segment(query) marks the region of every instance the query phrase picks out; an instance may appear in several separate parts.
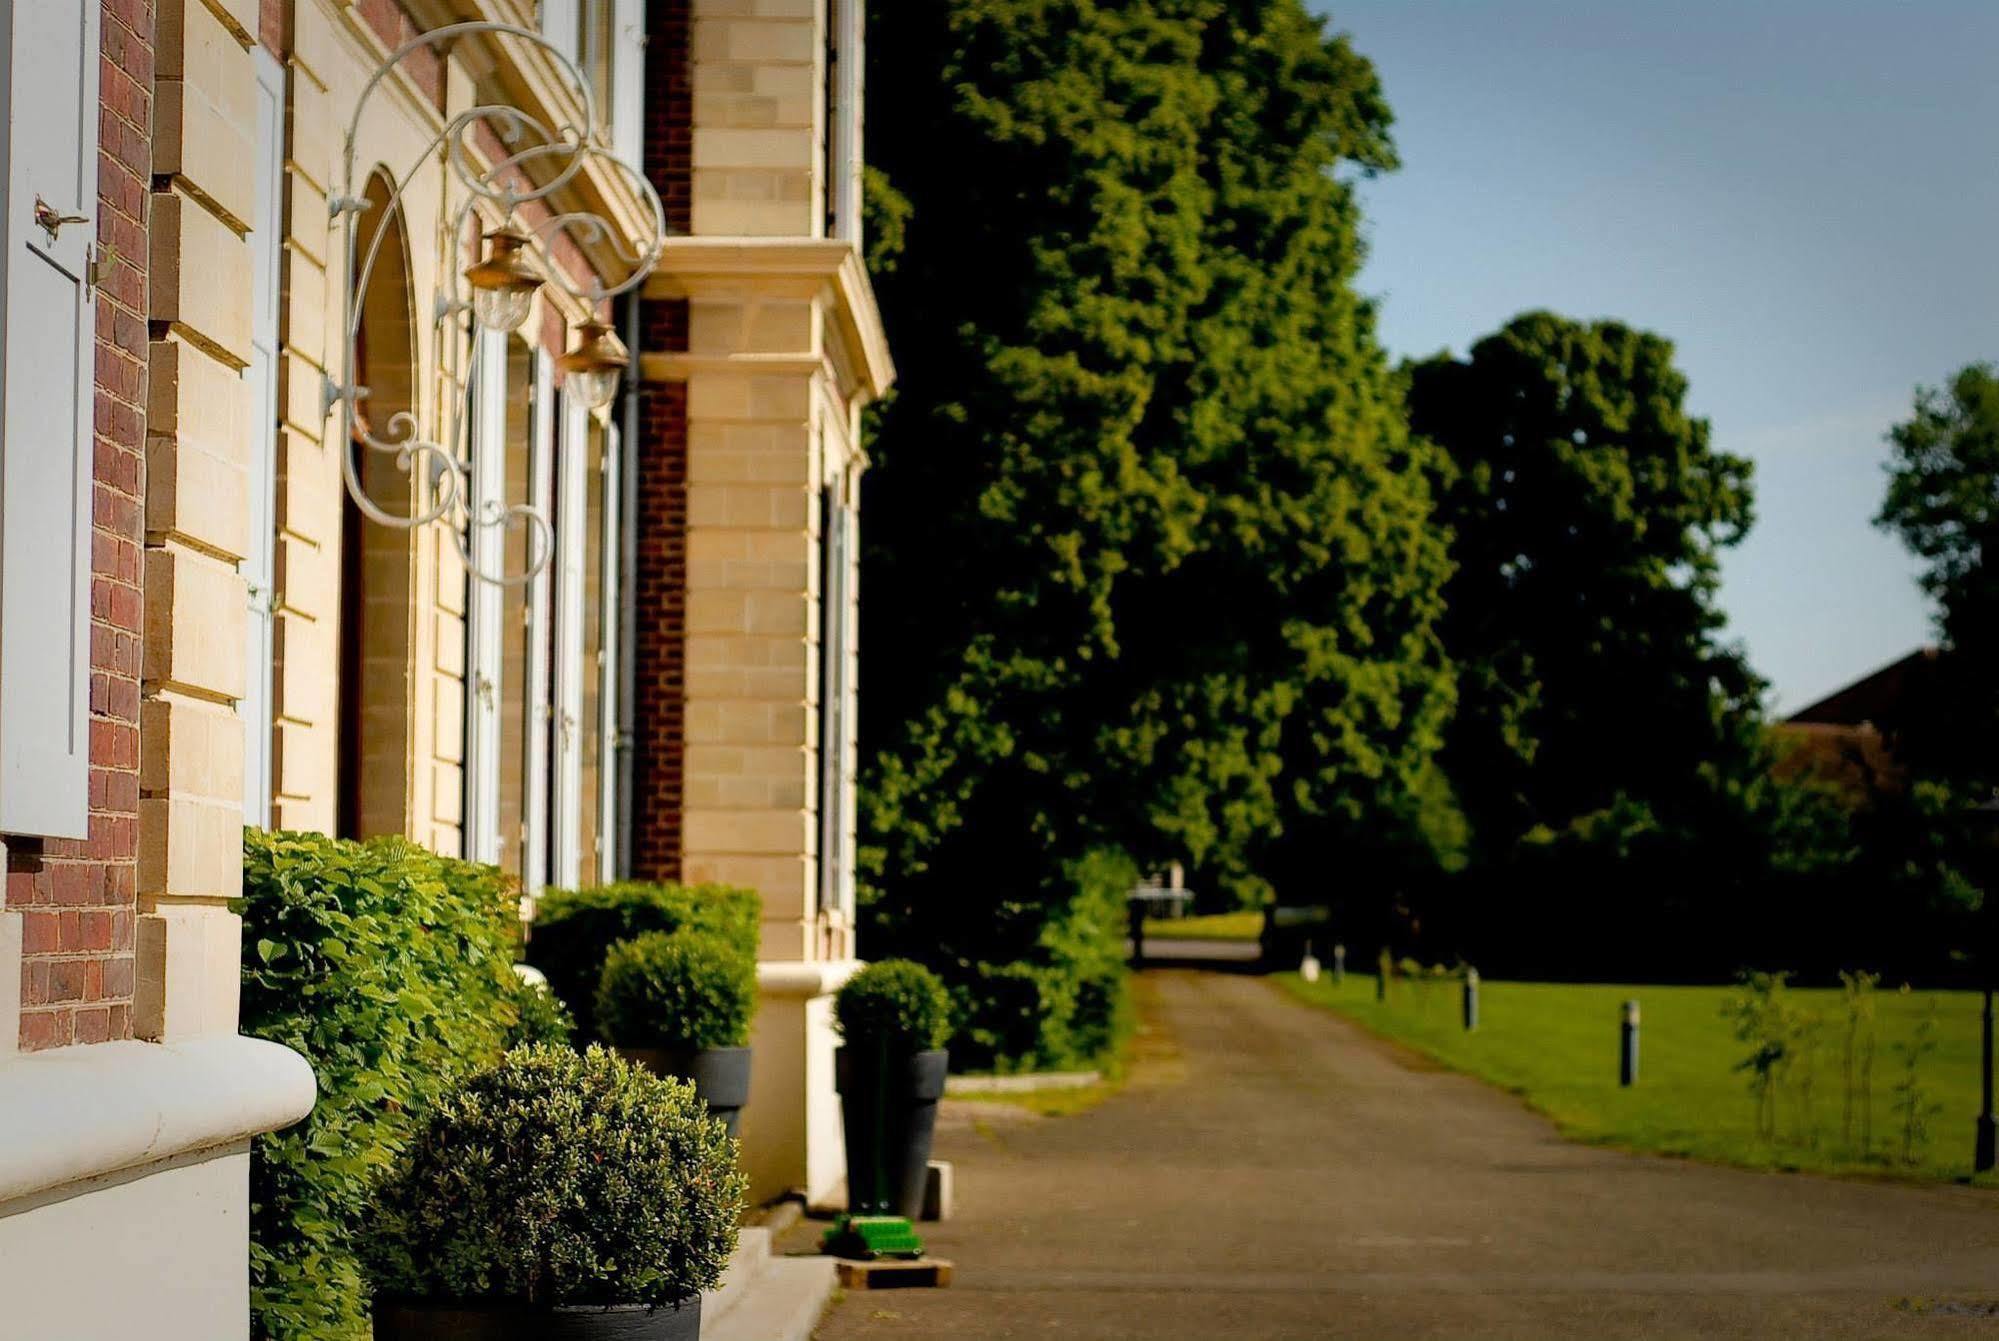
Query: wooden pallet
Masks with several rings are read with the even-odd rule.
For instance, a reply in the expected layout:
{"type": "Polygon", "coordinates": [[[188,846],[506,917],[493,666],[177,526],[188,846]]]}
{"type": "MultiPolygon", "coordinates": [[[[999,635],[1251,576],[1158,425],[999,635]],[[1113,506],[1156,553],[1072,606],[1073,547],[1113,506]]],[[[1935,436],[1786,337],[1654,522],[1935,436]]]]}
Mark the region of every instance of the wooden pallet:
{"type": "Polygon", "coordinates": [[[954,1263],[943,1259],[926,1257],[918,1259],[877,1259],[873,1260],[837,1259],[838,1279],[843,1288],[857,1290],[874,1290],[904,1288],[941,1288],[951,1285],[954,1263]]]}

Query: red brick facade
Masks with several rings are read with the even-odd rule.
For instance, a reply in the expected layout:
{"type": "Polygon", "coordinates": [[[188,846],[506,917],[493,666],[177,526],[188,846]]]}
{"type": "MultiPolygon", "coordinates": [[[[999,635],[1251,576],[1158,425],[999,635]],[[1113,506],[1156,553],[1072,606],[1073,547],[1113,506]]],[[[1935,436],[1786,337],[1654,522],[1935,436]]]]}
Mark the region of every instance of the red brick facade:
{"type": "MultiPolygon", "coordinates": [[[[637,612],[631,874],[639,879],[681,878],[684,759],[687,507],[687,408],[685,383],[643,382],[639,384],[640,441],[637,445],[637,546],[634,598],[637,612]]],[[[644,168],[663,202],[669,231],[680,235],[691,231],[693,118],[689,47],[691,26],[688,0],[651,5],[646,58],[647,116],[644,168]]],[[[641,305],[642,350],[655,353],[687,350],[688,311],[684,300],[650,300],[641,305]]]]}
{"type": "Polygon", "coordinates": [[[97,290],[91,612],[89,837],[82,841],[18,838],[8,840],[6,907],[22,915],[23,948],[20,1044],[28,1050],[130,1037],[133,986],[139,779],[139,679],[141,662],[144,441],[147,352],[146,200],[150,182],[155,13],[154,0],[103,0],[100,40],[99,198],[97,241],[117,256],[97,290]]]}

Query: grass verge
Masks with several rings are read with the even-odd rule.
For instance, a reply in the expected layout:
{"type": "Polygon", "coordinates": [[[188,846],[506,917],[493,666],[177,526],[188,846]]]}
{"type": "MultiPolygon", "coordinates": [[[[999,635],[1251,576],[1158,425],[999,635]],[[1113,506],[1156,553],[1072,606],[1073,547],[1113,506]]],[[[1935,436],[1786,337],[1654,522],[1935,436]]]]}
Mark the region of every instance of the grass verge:
{"type": "Polygon", "coordinates": [[[1148,939],[1254,941],[1260,940],[1264,916],[1261,911],[1251,910],[1217,914],[1192,916],[1174,919],[1148,919],[1145,923],[1145,934],[1148,939]]]}
{"type": "MultiPolygon", "coordinates": [[[[1777,1138],[1758,1135],[1749,1072],[1737,1068],[1749,1052],[1721,1013],[1731,987],[1483,983],[1480,1029],[1468,1034],[1461,1026],[1459,981],[1395,982],[1387,1002],[1376,1002],[1374,978],[1351,976],[1342,984],[1284,974],[1276,981],[1308,1004],[1336,1010],[1372,1031],[1458,1070],[1518,1094],[1572,1138],[1651,1153],[1691,1157],[1755,1168],[1971,1182],[1974,1119],[1978,1109],[1980,1004],[1977,993],[1880,991],[1876,997],[1875,1043],[1870,1090],[1856,1074],[1849,1097],[1845,1060],[1846,1010],[1838,990],[1792,990],[1791,1001],[1820,1021],[1807,1084],[1799,1066],[1777,1097],[1777,1138]],[[1641,1001],[1640,1083],[1628,1090],[1618,1085],[1619,1007],[1630,997],[1641,1001]],[[1936,1050],[1915,1064],[1915,1103],[1922,1119],[1911,1127],[1906,1047],[1934,1003],[1936,1050]]],[[[1986,1174],[1976,1184],[1999,1186],[1986,1174]]]]}

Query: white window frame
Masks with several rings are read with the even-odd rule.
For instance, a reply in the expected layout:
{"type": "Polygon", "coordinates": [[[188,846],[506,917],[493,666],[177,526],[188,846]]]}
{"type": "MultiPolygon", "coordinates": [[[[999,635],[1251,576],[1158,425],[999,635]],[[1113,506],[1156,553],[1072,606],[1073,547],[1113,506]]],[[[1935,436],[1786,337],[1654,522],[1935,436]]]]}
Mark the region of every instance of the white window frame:
{"type": "Polygon", "coordinates": [[[828,0],[831,10],[827,48],[828,62],[826,208],[828,235],[858,247],[862,244],[861,219],[862,197],[862,125],[864,54],[863,0],[828,0]]]}
{"type": "Polygon", "coordinates": [[[819,863],[818,900],[820,912],[845,912],[851,908],[852,860],[849,838],[854,826],[845,801],[853,726],[851,718],[855,625],[852,595],[857,527],[847,474],[844,470],[825,483],[822,493],[819,752],[819,863]]]}
{"type": "Polygon", "coordinates": [[[582,870],[581,837],[581,737],[584,664],[584,568],[586,545],[589,414],[581,405],[565,393],[561,398],[559,447],[556,458],[557,551],[551,564],[555,587],[555,662],[553,688],[555,814],[552,827],[555,879],[565,886],[575,881],[582,870]]]}
{"type": "Polygon", "coordinates": [[[617,156],[635,168],[644,165],[644,145],[646,0],[611,0],[614,5],[613,93],[610,107],[603,111],[609,119],[612,147],[617,156]]]}
{"type": "MultiPolygon", "coordinates": [[[[550,739],[553,720],[552,675],[549,640],[544,634],[554,616],[554,588],[559,556],[553,556],[530,583],[528,680],[525,702],[529,727],[526,754],[522,865],[524,888],[531,899],[547,887],[551,848],[550,779],[551,774],[550,739]]],[[[556,479],[556,417],[553,358],[545,349],[537,349],[534,364],[535,387],[530,486],[534,506],[545,516],[557,516],[557,546],[563,544],[562,523],[552,506],[556,479]]]]}
{"type": "MultiPolygon", "coordinates": [[[[465,784],[465,845],[469,859],[493,865],[501,861],[500,800],[502,747],[500,711],[503,683],[504,591],[497,583],[469,581],[467,635],[467,754],[465,784]]],[[[475,516],[497,515],[505,506],[508,333],[481,332],[475,345],[471,455],[472,473],[470,505],[475,516]]],[[[470,528],[473,565],[487,573],[501,572],[504,562],[502,527],[476,526],[470,528]]]]}
{"type": "Polygon", "coordinates": [[[256,418],[248,449],[248,541],[241,567],[248,603],[245,696],[237,706],[245,734],[243,781],[243,819],[246,826],[267,827],[271,820],[274,650],[275,646],[275,492],[277,472],[279,323],[283,257],[285,68],[260,46],[253,54],[257,84],[256,194],[250,239],[253,257],[252,360],[247,371],[256,418]]]}
{"type": "Polygon", "coordinates": [[[619,877],[618,819],[622,780],[619,775],[623,604],[622,591],[623,433],[615,418],[605,426],[601,479],[605,494],[602,505],[600,612],[601,643],[596,671],[599,683],[598,770],[595,876],[599,882],[610,883],[619,877]]]}

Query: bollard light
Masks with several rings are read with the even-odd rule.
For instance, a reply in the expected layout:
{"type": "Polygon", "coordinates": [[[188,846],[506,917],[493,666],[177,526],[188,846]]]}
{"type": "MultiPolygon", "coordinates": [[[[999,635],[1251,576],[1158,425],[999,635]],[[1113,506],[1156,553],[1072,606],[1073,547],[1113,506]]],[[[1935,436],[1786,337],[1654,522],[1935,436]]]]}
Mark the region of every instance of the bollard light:
{"type": "Polygon", "coordinates": [[[1462,991],[1463,995],[1462,1008],[1464,1029],[1468,1032],[1476,1031],[1479,1024],[1479,1002],[1480,978],[1477,970],[1469,966],[1465,972],[1462,991]]]}
{"type": "Polygon", "coordinates": [[[1636,998],[1623,1002],[1620,1044],[1620,1086],[1627,1087],[1634,1086],[1638,1078],[1640,1009],[1636,998]]]}
{"type": "Polygon", "coordinates": [[[1342,985],[1344,981],[1345,970],[1346,948],[1343,944],[1336,944],[1333,948],[1333,981],[1335,985],[1342,985]]]}

